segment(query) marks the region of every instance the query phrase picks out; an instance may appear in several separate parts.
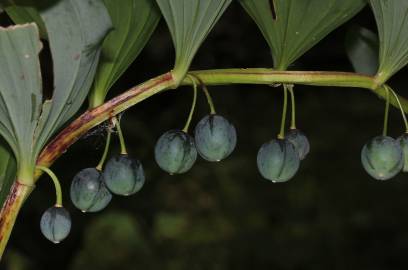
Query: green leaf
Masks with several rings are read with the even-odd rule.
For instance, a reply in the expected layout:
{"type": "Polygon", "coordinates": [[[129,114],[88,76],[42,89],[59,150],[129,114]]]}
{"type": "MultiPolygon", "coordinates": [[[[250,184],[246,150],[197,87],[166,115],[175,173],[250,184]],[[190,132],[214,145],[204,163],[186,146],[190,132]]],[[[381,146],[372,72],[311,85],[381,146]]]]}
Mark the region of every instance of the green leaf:
{"type": "Polygon", "coordinates": [[[0,63],[2,63],[0,75],[0,133],[10,145],[14,153],[21,168],[33,163],[33,137],[37,124],[37,120],[41,112],[42,102],[42,85],[40,65],[38,55],[42,47],[39,38],[38,27],[34,24],[28,24],[5,28],[0,28],[0,63]]]}
{"type": "Polygon", "coordinates": [[[94,78],[104,38],[111,28],[111,20],[102,0],[62,0],[40,12],[47,29],[53,61],[54,75],[54,91],[47,117],[42,115],[44,123],[43,128],[39,133],[37,148],[36,149],[37,154],[53,134],[77,112],[87,96],[94,78]]]}
{"type": "Polygon", "coordinates": [[[366,0],[266,0],[240,0],[241,4],[257,24],[270,47],[274,61],[274,67],[280,70],[284,70],[317,43],[340,25],[352,17],[366,5],[366,0]]]}
{"type": "Polygon", "coordinates": [[[43,104],[40,66],[38,56],[41,47],[37,26],[32,24],[0,29],[0,62],[3,63],[0,75],[0,132],[11,147],[16,156],[18,167],[18,177],[24,174],[24,179],[32,176],[37,156],[50,137],[77,112],[88,94],[95,74],[103,40],[111,27],[110,18],[102,0],[62,0],[55,3],[48,0],[32,1],[23,0],[19,3],[31,3],[36,6],[29,6],[23,5],[23,8],[34,11],[39,10],[47,30],[53,62],[54,74],[54,92],[51,100],[43,104]]]}
{"type": "Polygon", "coordinates": [[[176,54],[176,58],[173,73],[174,78],[177,82],[183,79],[198,49],[218,20],[233,0],[156,0],[160,8],[169,28],[175,48],[176,54]]]}
{"type": "Polygon", "coordinates": [[[107,93],[112,86],[136,58],[149,40],[159,21],[161,16],[160,12],[155,2],[151,0],[121,0],[120,4],[115,0],[103,0],[111,17],[113,25],[113,29],[106,38],[103,44],[101,60],[99,64],[90,98],[90,107],[95,107],[101,105],[104,101],[107,93]]]}
{"type": "Polygon", "coordinates": [[[45,26],[43,21],[40,16],[38,12],[34,7],[35,0],[23,0],[25,1],[20,1],[16,4],[11,5],[6,8],[7,15],[12,19],[15,24],[22,24],[35,22],[38,26],[41,38],[47,39],[47,34],[45,26]]]}
{"type": "Polygon", "coordinates": [[[355,71],[362,74],[375,75],[377,72],[379,64],[378,54],[379,48],[379,42],[378,37],[375,33],[368,29],[357,25],[353,25],[348,31],[346,35],[346,51],[355,71]]]}
{"type": "Polygon", "coordinates": [[[2,205],[6,199],[16,175],[16,161],[12,152],[9,148],[4,140],[0,138],[0,205],[2,205]]]}
{"type": "Polygon", "coordinates": [[[377,75],[379,83],[384,83],[395,73],[408,64],[408,1],[404,0],[371,0],[371,6],[374,13],[378,29],[380,44],[380,50],[379,59],[380,65],[377,75]]]}

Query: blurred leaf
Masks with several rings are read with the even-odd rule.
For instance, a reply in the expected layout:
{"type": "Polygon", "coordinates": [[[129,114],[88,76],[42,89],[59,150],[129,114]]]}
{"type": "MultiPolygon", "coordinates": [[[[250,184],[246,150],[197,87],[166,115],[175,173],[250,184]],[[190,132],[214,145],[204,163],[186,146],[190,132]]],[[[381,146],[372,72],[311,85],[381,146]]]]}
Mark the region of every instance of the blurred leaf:
{"type": "Polygon", "coordinates": [[[102,43],[106,35],[111,28],[111,20],[102,0],[63,0],[46,9],[42,9],[40,13],[43,19],[47,29],[53,61],[54,75],[54,91],[49,109],[45,111],[49,115],[42,115],[44,123],[43,128],[39,133],[38,139],[40,143],[35,150],[38,154],[43,146],[53,134],[57,130],[78,111],[89,92],[95,73],[101,50],[102,43]]]}
{"type": "Polygon", "coordinates": [[[371,0],[371,6],[374,13],[378,29],[380,44],[380,51],[379,58],[380,66],[377,74],[379,83],[384,82],[406,65],[408,64],[408,1],[404,0],[371,0]]]}
{"type": "Polygon", "coordinates": [[[6,199],[12,185],[15,179],[16,169],[16,161],[12,152],[7,146],[5,141],[2,139],[0,139],[0,207],[6,199]]]}
{"type": "Polygon", "coordinates": [[[8,267],[5,269],[10,270],[25,270],[32,269],[32,264],[28,257],[25,256],[21,253],[14,249],[9,248],[4,258],[4,264],[8,267]]]}
{"type": "MultiPolygon", "coordinates": [[[[122,212],[112,212],[101,215],[88,225],[84,233],[83,248],[78,252],[71,269],[88,269],[91,264],[93,269],[103,270],[118,269],[134,269],[136,264],[138,268],[145,269],[146,265],[146,261],[149,261],[150,249],[143,237],[138,224],[134,218],[129,214],[122,212]]],[[[153,268],[150,264],[149,270],[153,268]]]]}
{"type": "Polygon", "coordinates": [[[198,49],[218,20],[233,0],[156,0],[166,21],[170,31],[175,48],[176,54],[175,67],[174,65],[173,75],[177,81],[183,79],[198,49]]]}
{"type": "Polygon", "coordinates": [[[113,29],[106,38],[103,44],[101,60],[99,64],[90,98],[90,106],[95,107],[101,105],[104,101],[107,93],[112,86],[136,58],[144,47],[154,31],[160,19],[161,13],[153,0],[122,0],[120,4],[115,0],[103,0],[111,17],[113,25],[113,29]]]}
{"type": "Polygon", "coordinates": [[[15,24],[36,23],[39,29],[40,34],[41,38],[47,39],[47,32],[44,23],[39,14],[37,10],[34,6],[35,0],[24,0],[17,3],[22,5],[17,5],[15,4],[11,5],[6,8],[7,15],[12,19],[15,24]]]}
{"type": "Polygon", "coordinates": [[[183,214],[171,213],[159,213],[156,217],[155,232],[159,238],[177,238],[181,236],[185,233],[188,222],[187,216],[183,214]]]}
{"type": "Polygon", "coordinates": [[[244,8],[255,21],[263,34],[271,49],[274,60],[274,67],[280,70],[284,70],[312,47],[326,36],[332,31],[352,17],[364,7],[367,1],[363,0],[302,0],[239,0],[244,8]]]}
{"type": "Polygon", "coordinates": [[[35,155],[32,154],[34,132],[37,126],[37,121],[41,113],[42,101],[42,86],[40,65],[38,55],[42,47],[41,43],[39,40],[38,27],[34,24],[28,24],[5,28],[0,28],[0,63],[3,63],[0,75],[0,132],[11,148],[17,158],[19,169],[23,170],[30,169],[30,165],[35,164],[35,155]]]}
{"type": "Polygon", "coordinates": [[[379,42],[378,37],[375,33],[368,29],[360,26],[355,25],[349,29],[346,35],[346,51],[349,58],[356,72],[363,74],[371,75],[375,75],[378,69],[379,62],[378,59],[379,42]]]}

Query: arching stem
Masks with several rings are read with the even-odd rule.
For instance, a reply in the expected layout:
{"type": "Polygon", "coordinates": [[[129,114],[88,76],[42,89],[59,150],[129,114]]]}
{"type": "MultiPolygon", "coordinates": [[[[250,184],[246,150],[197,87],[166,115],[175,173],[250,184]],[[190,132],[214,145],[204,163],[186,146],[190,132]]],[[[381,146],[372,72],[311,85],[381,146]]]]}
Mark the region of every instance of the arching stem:
{"type": "Polygon", "coordinates": [[[289,93],[290,93],[291,97],[291,122],[290,129],[296,129],[296,106],[294,90],[294,86],[289,84],[290,85],[287,85],[289,93]]]}
{"type": "Polygon", "coordinates": [[[388,125],[389,111],[390,100],[389,95],[389,90],[390,89],[386,88],[386,101],[384,117],[383,135],[384,136],[388,135],[387,134],[388,125]]]}
{"type": "Polygon", "coordinates": [[[408,122],[406,116],[406,115],[400,101],[398,96],[392,88],[388,86],[386,86],[388,92],[389,90],[393,95],[397,102],[405,125],[405,133],[408,133],[408,122]]]}
{"type": "Polygon", "coordinates": [[[185,125],[183,129],[183,131],[187,133],[195,110],[197,98],[197,84],[196,79],[192,76],[188,75],[191,79],[193,83],[193,99],[191,107],[188,118],[185,125]]]}
{"type": "Polygon", "coordinates": [[[107,131],[107,136],[105,145],[103,154],[101,158],[101,159],[96,167],[97,170],[102,171],[102,169],[107,157],[107,153],[108,154],[111,141],[111,132],[112,132],[110,128],[108,128],[107,131]]]}
{"type": "Polygon", "coordinates": [[[288,95],[287,92],[288,92],[287,85],[285,84],[283,84],[284,96],[283,104],[283,108],[281,120],[281,124],[280,133],[278,134],[278,138],[280,139],[284,139],[285,137],[285,126],[286,122],[287,106],[288,95]]]}
{"type": "Polygon", "coordinates": [[[125,142],[124,137],[120,124],[120,122],[117,117],[113,117],[112,120],[112,122],[116,129],[118,133],[118,137],[120,142],[121,151],[121,155],[126,155],[128,154],[125,142]]]}
{"type": "Polygon", "coordinates": [[[49,168],[42,166],[36,166],[36,169],[38,169],[44,172],[49,175],[53,182],[55,187],[56,197],[56,201],[55,206],[58,207],[62,207],[62,191],[60,183],[57,177],[49,168]]]}

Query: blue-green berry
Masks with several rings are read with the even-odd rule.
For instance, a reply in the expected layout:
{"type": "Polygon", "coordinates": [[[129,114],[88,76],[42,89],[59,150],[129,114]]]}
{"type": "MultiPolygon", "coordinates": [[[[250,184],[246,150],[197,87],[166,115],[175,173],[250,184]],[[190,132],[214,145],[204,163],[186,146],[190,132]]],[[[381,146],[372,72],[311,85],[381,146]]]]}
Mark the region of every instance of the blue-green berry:
{"type": "Polygon", "coordinates": [[[171,174],[179,174],[187,172],[191,168],[195,162],[197,157],[197,151],[192,137],[186,133],[180,130],[170,130],[162,135],[158,140],[155,147],[155,159],[160,168],[167,172],[171,174]]]}
{"type": "Polygon", "coordinates": [[[408,133],[404,133],[406,134],[401,135],[397,140],[401,147],[403,152],[403,157],[404,161],[403,172],[408,172],[408,133]]]}
{"type": "Polygon", "coordinates": [[[115,194],[124,196],[131,195],[139,191],[143,186],[145,181],[145,177],[144,172],[142,165],[138,160],[131,158],[127,155],[119,155],[110,159],[107,163],[103,172],[105,183],[107,187],[111,192],[115,194]]]}
{"type": "Polygon", "coordinates": [[[201,157],[209,161],[219,161],[225,158],[231,154],[234,149],[236,145],[237,140],[237,136],[235,128],[228,120],[221,116],[215,114],[211,114],[206,116],[199,121],[195,129],[195,143],[197,150],[201,157]]]}
{"type": "Polygon", "coordinates": [[[58,243],[65,239],[68,235],[70,231],[71,227],[71,219],[68,211],[64,208],[60,206],[51,207],[44,212],[41,218],[40,224],[41,232],[46,238],[54,243],[58,243]]]}
{"type": "Polygon", "coordinates": [[[70,193],[71,200],[75,206],[79,209],[84,212],[95,212],[99,211],[103,209],[108,205],[112,198],[112,195],[106,187],[103,175],[100,171],[95,168],[87,168],[82,170],[77,174],[75,175],[71,184],[70,193]]]}
{"type": "Polygon", "coordinates": [[[404,164],[402,148],[398,142],[392,138],[387,136],[377,136],[369,141],[363,148],[361,154],[361,160],[364,168],[370,176],[378,180],[387,180],[393,177],[400,172],[404,164]]]}
{"type": "Polygon", "coordinates": [[[273,182],[285,182],[291,179],[295,175],[299,168],[300,162],[299,156],[294,146],[291,142],[286,139],[274,139],[270,141],[262,145],[262,146],[258,152],[257,159],[258,170],[264,178],[273,182]]]}
{"type": "Polygon", "coordinates": [[[299,155],[300,160],[303,160],[309,152],[310,150],[310,144],[305,134],[301,131],[297,129],[290,129],[288,133],[286,134],[285,138],[293,144],[299,155]]]}

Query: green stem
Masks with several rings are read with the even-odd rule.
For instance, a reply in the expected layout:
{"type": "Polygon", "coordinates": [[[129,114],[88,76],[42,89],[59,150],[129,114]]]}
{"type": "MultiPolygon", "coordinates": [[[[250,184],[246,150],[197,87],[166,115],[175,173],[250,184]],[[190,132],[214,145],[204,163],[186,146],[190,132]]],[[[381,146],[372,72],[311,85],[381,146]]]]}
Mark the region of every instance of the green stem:
{"type": "Polygon", "coordinates": [[[125,142],[124,137],[120,124],[120,122],[117,117],[113,117],[112,120],[112,122],[116,129],[118,133],[118,137],[120,142],[121,152],[122,155],[126,155],[128,154],[125,142]]]}
{"type": "Polygon", "coordinates": [[[185,125],[183,129],[184,132],[187,133],[192,120],[193,115],[195,110],[197,98],[197,84],[195,78],[192,77],[194,76],[189,76],[192,81],[193,85],[193,99],[191,107],[188,118],[185,125]]]}
{"type": "Polygon", "coordinates": [[[390,102],[389,95],[389,91],[387,87],[386,101],[385,108],[384,119],[383,132],[383,136],[386,136],[387,134],[388,125],[389,111],[389,106],[390,102]]]}
{"type": "Polygon", "coordinates": [[[102,169],[107,157],[107,153],[108,154],[111,141],[111,130],[109,127],[107,130],[107,136],[105,145],[104,149],[103,154],[100,161],[96,167],[97,170],[102,171],[102,169]]]}
{"type": "Polygon", "coordinates": [[[398,96],[392,88],[388,86],[385,87],[392,93],[394,97],[397,101],[399,108],[401,112],[402,117],[405,125],[405,132],[408,133],[408,122],[406,116],[406,115],[400,101],[398,96]]]}
{"type": "Polygon", "coordinates": [[[287,86],[288,90],[291,96],[291,122],[290,129],[296,129],[296,109],[295,96],[293,86],[294,88],[294,86],[290,84],[288,85],[287,86]]]}
{"type": "Polygon", "coordinates": [[[280,139],[284,139],[285,135],[286,116],[287,112],[287,106],[288,96],[287,92],[288,92],[286,83],[285,85],[284,83],[283,87],[284,93],[283,108],[281,120],[280,134],[279,132],[278,137],[280,139]]]}
{"type": "Polygon", "coordinates": [[[55,206],[58,207],[62,207],[62,191],[60,183],[57,177],[49,168],[42,166],[36,166],[36,168],[44,172],[49,175],[53,182],[55,187],[56,197],[56,201],[55,206]]]}
{"type": "MultiPolygon", "coordinates": [[[[330,86],[363,88],[368,89],[382,98],[386,97],[386,91],[384,86],[379,86],[374,77],[344,72],[283,71],[278,71],[270,69],[237,69],[196,71],[189,73],[197,77],[207,85],[248,84],[258,84],[269,85],[277,83],[284,83],[323,86],[330,86]]],[[[91,129],[115,115],[144,100],[156,94],[175,87],[176,83],[173,78],[171,73],[166,73],[136,86],[120,95],[93,109],[85,112],[70,124],[55,137],[43,150],[36,164],[48,167],[78,139],[91,129]]],[[[408,112],[408,102],[405,98],[400,98],[401,103],[405,111],[408,112]]],[[[186,78],[180,83],[183,85],[192,85],[191,78],[186,78]]],[[[389,102],[397,107],[397,101],[393,98],[389,102]]],[[[36,181],[42,173],[41,172],[37,170],[35,176],[36,181]]]]}

